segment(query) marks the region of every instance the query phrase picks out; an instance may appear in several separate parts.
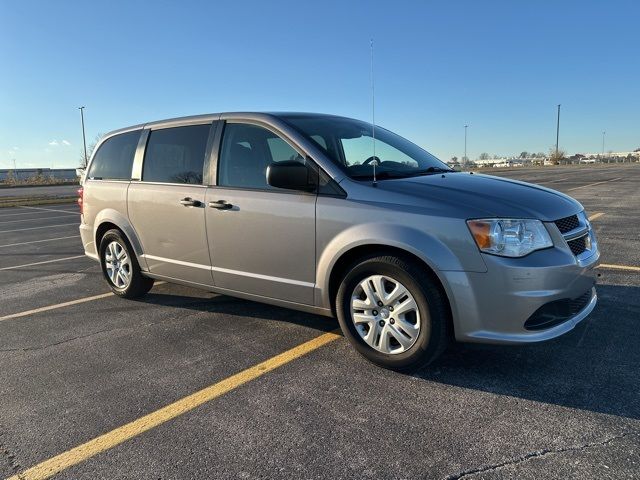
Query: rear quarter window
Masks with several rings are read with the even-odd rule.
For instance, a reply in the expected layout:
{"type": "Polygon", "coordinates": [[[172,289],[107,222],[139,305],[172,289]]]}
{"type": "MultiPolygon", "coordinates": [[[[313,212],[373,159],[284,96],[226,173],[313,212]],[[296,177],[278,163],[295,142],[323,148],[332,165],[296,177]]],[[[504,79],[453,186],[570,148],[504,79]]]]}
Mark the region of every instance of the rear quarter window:
{"type": "Polygon", "coordinates": [[[144,159],[142,180],[149,182],[196,184],[202,184],[205,152],[211,124],[167,128],[151,131],[146,148],[144,159]]]}
{"type": "Polygon", "coordinates": [[[93,159],[87,178],[97,180],[131,180],[133,161],[141,131],[138,130],[112,136],[101,144],[93,159]]]}

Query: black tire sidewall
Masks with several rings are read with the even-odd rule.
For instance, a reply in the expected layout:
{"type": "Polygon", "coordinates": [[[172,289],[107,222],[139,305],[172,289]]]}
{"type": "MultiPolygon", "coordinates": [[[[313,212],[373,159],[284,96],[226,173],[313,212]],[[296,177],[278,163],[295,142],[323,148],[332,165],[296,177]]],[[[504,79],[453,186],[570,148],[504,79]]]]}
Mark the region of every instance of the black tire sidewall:
{"type": "Polygon", "coordinates": [[[143,280],[137,260],[130,244],[124,235],[118,230],[113,229],[106,232],[103,236],[100,242],[99,255],[100,262],[103,275],[112,291],[117,295],[125,297],[133,296],[137,296],[137,292],[140,288],[140,284],[143,280]],[[116,241],[124,247],[131,262],[131,279],[127,287],[120,288],[113,284],[106,271],[105,254],[107,247],[112,241],[116,241]]]}
{"type": "Polygon", "coordinates": [[[425,288],[420,284],[431,280],[420,271],[401,259],[393,257],[377,257],[364,260],[352,266],[344,278],[338,292],[336,307],[338,319],[343,332],[354,346],[358,352],[374,363],[389,368],[401,370],[411,368],[423,363],[432,358],[439,349],[437,343],[440,336],[432,331],[441,327],[437,318],[433,322],[433,314],[425,288]],[[357,331],[351,317],[351,296],[358,283],[370,275],[385,275],[397,280],[407,288],[416,301],[420,315],[421,325],[420,332],[414,345],[407,351],[397,354],[385,354],[370,347],[361,337],[357,331]]]}

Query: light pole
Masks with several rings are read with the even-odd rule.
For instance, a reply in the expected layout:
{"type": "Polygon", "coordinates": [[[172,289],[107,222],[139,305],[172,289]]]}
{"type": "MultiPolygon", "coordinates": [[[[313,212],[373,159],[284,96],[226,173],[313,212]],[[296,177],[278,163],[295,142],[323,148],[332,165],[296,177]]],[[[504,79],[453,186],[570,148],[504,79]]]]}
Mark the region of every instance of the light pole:
{"type": "Polygon", "coordinates": [[[557,123],[556,142],[556,150],[555,148],[556,155],[556,159],[558,158],[559,144],[559,130],[560,114],[560,110],[561,104],[557,104],[557,123]]]}
{"type": "Polygon", "coordinates": [[[467,154],[467,131],[468,125],[464,125],[464,151],[463,162],[466,166],[466,163],[468,163],[467,154]]]}
{"type": "Polygon", "coordinates": [[[87,163],[87,155],[86,142],[85,129],[84,122],[83,111],[85,107],[83,106],[77,108],[80,110],[81,115],[82,131],[83,138],[84,152],[84,167],[86,167],[87,163]]]}
{"type": "Polygon", "coordinates": [[[606,131],[603,131],[602,134],[602,154],[604,157],[605,147],[605,137],[606,131]]]}

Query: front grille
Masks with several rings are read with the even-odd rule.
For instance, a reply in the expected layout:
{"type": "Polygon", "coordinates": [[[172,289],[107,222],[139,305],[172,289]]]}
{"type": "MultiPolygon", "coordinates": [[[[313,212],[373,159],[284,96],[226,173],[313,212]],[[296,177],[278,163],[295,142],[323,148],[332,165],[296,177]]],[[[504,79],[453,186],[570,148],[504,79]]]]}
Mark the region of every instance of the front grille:
{"type": "Polygon", "coordinates": [[[588,235],[583,236],[572,240],[567,241],[569,247],[574,255],[577,256],[582,253],[587,249],[587,244],[586,240],[588,235]]]}
{"type": "Polygon", "coordinates": [[[554,222],[562,234],[566,233],[579,227],[579,221],[577,215],[573,215],[568,217],[562,218],[554,222]]]}
{"type": "Polygon", "coordinates": [[[524,324],[524,328],[528,330],[541,330],[553,327],[570,319],[582,311],[589,303],[592,297],[592,291],[590,290],[579,296],[573,299],[563,299],[550,302],[544,305],[534,312],[524,324]]]}

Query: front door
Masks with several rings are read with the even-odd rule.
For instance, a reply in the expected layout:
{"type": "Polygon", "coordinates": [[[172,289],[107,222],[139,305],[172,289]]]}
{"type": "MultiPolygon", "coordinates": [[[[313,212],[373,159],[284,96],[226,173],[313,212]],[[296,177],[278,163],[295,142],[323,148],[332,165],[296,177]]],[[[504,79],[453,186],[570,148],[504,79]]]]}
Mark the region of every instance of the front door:
{"type": "Polygon", "coordinates": [[[175,279],[208,286],[212,285],[211,266],[205,228],[205,198],[206,188],[203,184],[203,176],[205,152],[211,127],[211,123],[203,125],[194,125],[151,130],[145,151],[141,181],[131,182],[128,193],[128,208],[130,220],[139,237],[147,264],[150,272],[175,279]]]}
{"type": "Polygon", "coordinates": [[[313,305],[315,280],[315,194],[277,189],[267,185],[265,172],[269,163],[292,159],[304,162],[304,158],[288,143],[270,130],[254,124],[228,122],[224,129],[217,170],[217,185],[207,189],[206,226],[212,261],[214,282],[216,287],[308,305],[313,305]]]}

